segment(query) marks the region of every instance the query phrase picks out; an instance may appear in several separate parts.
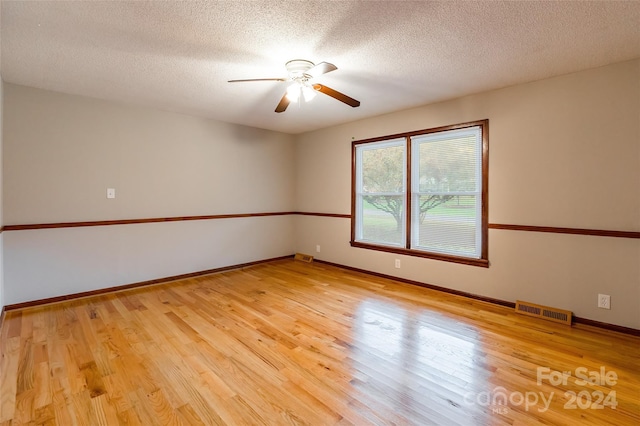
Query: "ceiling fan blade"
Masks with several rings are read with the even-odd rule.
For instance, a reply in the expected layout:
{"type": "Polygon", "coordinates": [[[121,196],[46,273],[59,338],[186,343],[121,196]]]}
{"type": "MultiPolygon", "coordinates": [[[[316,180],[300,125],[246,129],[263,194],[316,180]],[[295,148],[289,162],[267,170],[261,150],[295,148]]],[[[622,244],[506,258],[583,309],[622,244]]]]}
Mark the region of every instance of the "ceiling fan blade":
{"type": "Polygon", "coordinates": [[[286,81],[289,79],[285,78],[261,78],[259,79],[241,79],[231,80],[227,81],[230,83],[241,82],[245,82],[264,81],[286,81]]]}
{"type": "Polygon", "coordinates": [[[360,101],[352,98],[342,93],[323,85],[319,84],[314,84],[313,89],[320,92],[325,94],[350,106],[354,108],[360,106],[360,101]]]}
{"type": "Polygon", "coordinates": [[[275,110],[276,113],[280,113],[285,111],[287,108],[290,102],[289,97],[288,99],[287,94],[286,92],[277,106],[275,110]]]}
{"type": "Polygon", "coordinates": [[[336,70],[337,68],[336,66],[330,63],[325,62],[321,62],[308,70],[304,73],[314,78],[332,71],[336,70]]]}

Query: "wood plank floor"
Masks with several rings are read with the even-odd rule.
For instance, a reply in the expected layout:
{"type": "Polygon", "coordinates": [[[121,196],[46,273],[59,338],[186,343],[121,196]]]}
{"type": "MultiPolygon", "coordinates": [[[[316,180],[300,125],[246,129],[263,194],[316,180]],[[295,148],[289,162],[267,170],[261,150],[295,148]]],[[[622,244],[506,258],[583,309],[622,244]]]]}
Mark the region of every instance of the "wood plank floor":
{"type": "Polygon", "coordinates": [[[585,326],[569,327],[514,314],[509,309],[325,265],[282,260],[229,272],[45,306],[8,312],[1,331],[0,390],[0,425],[39,424],[56,425],[252,425],[256,424],[361,425],[491,425],[532,424],[593,425],[640,425],[640,339],[585,326]]]}

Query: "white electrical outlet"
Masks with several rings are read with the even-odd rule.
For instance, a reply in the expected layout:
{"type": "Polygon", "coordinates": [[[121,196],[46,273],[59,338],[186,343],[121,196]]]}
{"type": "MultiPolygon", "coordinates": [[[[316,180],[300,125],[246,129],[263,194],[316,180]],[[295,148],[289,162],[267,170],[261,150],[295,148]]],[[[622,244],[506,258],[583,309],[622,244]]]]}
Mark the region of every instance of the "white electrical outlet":
{"type": "Polygon", "coordinates": [[[598,308],[609,309],[611,309],[610,299],[610,295],[600,294],[598,294],[598,308]]]}
{"type": "Polygon", "coordinates": [[[401,263],[400,259],[395,259],[395,268],[399,269],[401,267],[401,263]]]}
{"type": "Polygon", "coordinates": [[[316,245],[316,252],[319,253],[320,253],[321,249],[321,246],[320,245],[316,245]]]}

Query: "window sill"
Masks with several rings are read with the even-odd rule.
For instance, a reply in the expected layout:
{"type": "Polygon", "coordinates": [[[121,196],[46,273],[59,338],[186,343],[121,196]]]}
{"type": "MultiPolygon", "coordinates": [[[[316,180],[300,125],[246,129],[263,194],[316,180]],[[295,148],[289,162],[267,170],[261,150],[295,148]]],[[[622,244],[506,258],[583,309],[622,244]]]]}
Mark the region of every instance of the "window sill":
{"type": "Polygon", "coordinates": [[[477,259],[426,252],[395,247],[384,246],[366,243],[351,241],[350,244],[353,247],[374,250],[405,255],[410,256],[419,257],[450,262],[474,266],[487,268],[489,267],[489,263],[488,259],[477,259]]]}

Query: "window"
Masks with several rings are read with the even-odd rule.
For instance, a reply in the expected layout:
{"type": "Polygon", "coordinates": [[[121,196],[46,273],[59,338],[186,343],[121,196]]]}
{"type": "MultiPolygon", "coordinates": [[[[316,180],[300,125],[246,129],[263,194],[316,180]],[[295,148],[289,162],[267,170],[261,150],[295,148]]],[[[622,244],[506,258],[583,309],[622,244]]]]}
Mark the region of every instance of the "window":
{"type": "Polygon", "coordinates": [[[480,266],[488,267],[487,223],[488,149],[488,120],[474,122],[353,142],[352,201],[352,246],[432,258],[480,266]]]}

